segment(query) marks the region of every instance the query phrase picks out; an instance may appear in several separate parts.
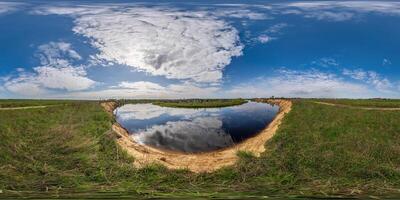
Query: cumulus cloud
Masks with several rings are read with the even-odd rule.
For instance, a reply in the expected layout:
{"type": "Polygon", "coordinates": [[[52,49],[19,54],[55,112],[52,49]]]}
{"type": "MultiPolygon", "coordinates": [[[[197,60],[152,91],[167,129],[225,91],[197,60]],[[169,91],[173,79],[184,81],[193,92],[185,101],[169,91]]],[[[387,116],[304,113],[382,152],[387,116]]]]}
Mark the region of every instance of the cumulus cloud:
{"type": "Polygon", "coordinates": [[[24,70],[18,70],[18,76],[10,78],[4,83],[4,87],[9,91],[18,94],[26,96],[35,96],[42,95],[48,92],[48,89],[60,89],[70,91],[84,90],[92,87],[96,82],[86,77],[87,73],[83,66],[75,66],[70,62],[81,59],[80,55],[72,49],[70,43],[58,42],[50,42],[50,43],[39,46],[37,56],[40,60],[40,66],[33,68],[33,72],[31,73],[24,70]]]}
{"type": "Polygon", "coordinates": [[[26,96],[35,97],[40,97],[38,96],[46,93],[46,90],[43,88],[32,79],[28,78],[26,79],[22,78],[18,78],[9,81],[4,84],[4,88],[11,92],[26,96]]]}
{"type": "MultiPolygon", "coordinates": [[[[98,61],[111,62],[130,66],[139,71],[143,71],[153,75],[165,76],[170,79],[181,79],[207,83],[220,82],[222,77],[222,71],[231,61],[232,57],[241,56],[243,47],[239,40],[238,31],[226,22],[204,11],[182,11],[165,8],[147,7],[130,7],[126,8],[112,6],[96,7],[76,7],[72,8],[58,7],[43,8],[35,13],[44,14],[66,14],[75,18],[74,32],[91,39],[91,44],[100,51],[95,57],[98,61]]],[[[252,18],[257,18],[257,15],[250,15],[246,12],[237,12],[234,16],[246,15],[252,18]]]]}
{"type": "Polygon", "coordinates": [[[364,97],[370,95],[368,88],[363,85],[344,81],[343,79],[334,74],[326,73],[317,70],[301,71],[282,69],[284,70],[279,70],[277,75],[268,77],[260,77],[253,81],[252,81],[238,85],[227,91],[227,96],[259,97],[272,96],[297,97],[364,97]]]}

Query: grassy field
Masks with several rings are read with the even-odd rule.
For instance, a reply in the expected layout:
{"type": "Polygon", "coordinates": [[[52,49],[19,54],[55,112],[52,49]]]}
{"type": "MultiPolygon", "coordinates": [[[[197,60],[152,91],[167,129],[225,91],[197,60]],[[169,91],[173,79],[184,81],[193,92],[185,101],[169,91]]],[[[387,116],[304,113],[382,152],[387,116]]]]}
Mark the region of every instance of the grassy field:
{"type": "Polygon", "coordinates": [[[1,100],[0,98],[0,108],[8,108],[17,107],[36,106],[40,106],[55,105],[68,104],[73,102],[74,101],[66,100],[39,100],[23,99],[19,100],[13,99],[5,99],[1,100]]]}
{"type": "Polygon", "coordinates": [[[318,99],[318,101],[326,102],[331,103],[337,104],[354,106],[369,107],[374,107],[381,108],[379,107],[386,108],[400,108],[400,100],[398,99],[354,99],[356,100],[350,99],[318,99]]]}
{"type": "Polygon", "coordinates": [[[277,196],[298,196],[353,195],[358,196],[400,195],[400,122],[400,111],[371,111],[341,108],[316,104],[308,100],[296,100],[291,111],[285,118],[278,132],[266,145],[268,150],[258,159],[245,152],[238,154],[241,158],[237,164],[211,173],[196,174],[183,170],[171,170],[155,165],[140,169],[133,168],[131,163],[134,158],[127,156],[113,141],[114,136],[110,130],[112,120],[96,102],[74,102],[64,105],[39,109],[0,111],[0,198],[9,195],[28,195],[42,195],[104,196],[137,195],[171,197],[201,196],[206,197],[246,197],[258,195],[277,196]]]}

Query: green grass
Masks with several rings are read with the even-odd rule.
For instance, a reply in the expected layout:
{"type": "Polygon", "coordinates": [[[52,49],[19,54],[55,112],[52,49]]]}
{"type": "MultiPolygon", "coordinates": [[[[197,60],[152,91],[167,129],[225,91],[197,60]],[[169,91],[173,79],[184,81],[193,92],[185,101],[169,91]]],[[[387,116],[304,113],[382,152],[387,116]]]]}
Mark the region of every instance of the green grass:
{"type": "Polygon", "coordinates": [[[27,191],[39,192],[39,195],[80,195],[85,194],[89,196],[108,195],[137,195],[171,197],[197,196],[210,198],[215,197],[250,197],[256,195],[278,196],[285,195],[301,196],[308,195],[318,196],[331,195],[400,195],[400,111],[373,111],[350,109],[315,104],[307,100],[296,100],[291,111],[285,118],[276,135],[266,144],[267,150],[260,158],[255,158],[251,153],[239,152],[240,161],[234,166],[224,168],[213,173],[196,174],[183,170],[169,170],[157,165],[150,166],[143,169],[137,169],[132,166],[132,159],[123,152],[113,141],[114,135],[110,131],[111,119],[96,102],[75,102],[65,105],[41,109],[0,111],[0,189],[4,192],[0,195],[26,194],[27,191]],[[97,193],[104,190],[110,193],[97,193]]]}
{"type": "Polygon", "coordinates": [[[5,99],[1,100],[0,98],[0,108],[22,107],[33,106],[38,106],[53,105],[57,105],[73,103],[75,101],[67,100],[40,100],[22,99],[5,99]]]}
{"type": "Polygon", "coordinates": [[[400,106],[400,100],[398,99],[355,99],[357,100],[351,99],[319,99],[319,101],[320,101],[337,104],[347,105],[354,106],[368,107],[372,107],[393,108],[399,108],[400,106]]]}

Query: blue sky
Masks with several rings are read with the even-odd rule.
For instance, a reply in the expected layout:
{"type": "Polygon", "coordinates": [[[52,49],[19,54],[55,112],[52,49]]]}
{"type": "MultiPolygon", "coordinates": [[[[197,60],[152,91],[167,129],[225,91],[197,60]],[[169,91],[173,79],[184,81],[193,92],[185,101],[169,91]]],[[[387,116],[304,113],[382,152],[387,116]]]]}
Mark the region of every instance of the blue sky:
{"type": "Polygon", "coordinates": [[[370,98],[375,97],[400,98],[400,1],[269,1],[203,1],[181,2],[165,1],[161,3],[89,1],[60,2],[44,1],[0,1],[0,98],[52,98],[87,99],[122,98],[199,98],[262,97],[276,96],[297,97],[370,98]]]}

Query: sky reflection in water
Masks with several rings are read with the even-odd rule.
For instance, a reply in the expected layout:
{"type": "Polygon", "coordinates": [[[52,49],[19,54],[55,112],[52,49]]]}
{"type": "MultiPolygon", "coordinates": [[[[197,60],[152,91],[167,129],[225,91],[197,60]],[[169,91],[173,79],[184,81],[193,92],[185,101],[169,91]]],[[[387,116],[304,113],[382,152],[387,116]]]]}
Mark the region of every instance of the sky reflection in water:
{"type": "Polygon", "coordinates": [[[220,108],[204,108],[200,109],[174,108],[162,107],[151,104],[128,104],[118,108],[114,111],[118,122],[128,130],[134,140],[141,144],[144,144],[158,148],[193,153],[210,151],[230,146],[256,134],[266,127],[272,121],[280,107],[263,103],[249,102],[239,106],[220,108]]]}

